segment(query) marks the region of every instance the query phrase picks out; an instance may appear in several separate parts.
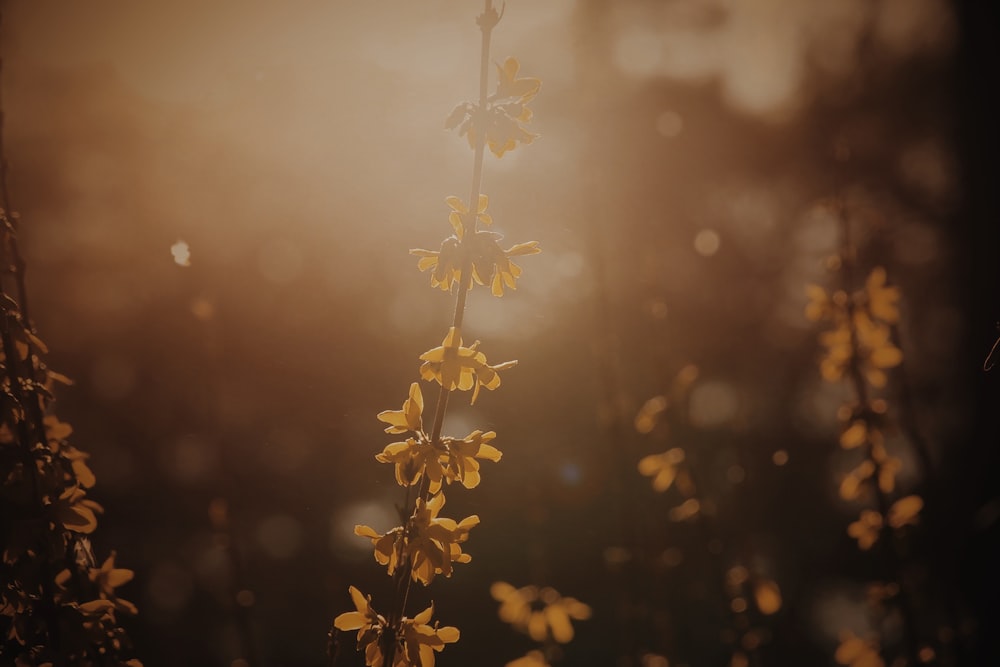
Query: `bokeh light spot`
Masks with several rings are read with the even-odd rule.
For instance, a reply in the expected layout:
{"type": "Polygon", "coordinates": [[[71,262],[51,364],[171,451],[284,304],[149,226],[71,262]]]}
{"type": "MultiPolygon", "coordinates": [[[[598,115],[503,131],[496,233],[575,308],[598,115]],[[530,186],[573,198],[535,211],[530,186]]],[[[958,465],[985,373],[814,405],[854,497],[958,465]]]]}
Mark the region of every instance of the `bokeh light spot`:
{"type": "Polygon", "coordinates": [[[698,385],[692,390],[690,398],[690,418],[693,425],[704,427],[720,426],[734,419],[739,408],[740,402],[737,393],[730,384],[722,381],[709,381],[698,385]]]}
{"type": "Polygon", "coordinates": [[[177,265],[185,267],[190,266],[191,253],[188,245],[184,240],[179,240],[171,246],[170,250],[174,261],[177,265]]]}
{"type": "Polygon", "coordinates": [[[695,237],[694,242],[694,248],[699,254],[705,257],[709,257],[715,254],[719,249],[721,241],[719,234],[713,230],[709,229],[705,229],[698,232],[695,237]]]}
{"type": "Polygon", "coordinates": [[[254,593],[247,589],[242,589],[236,593],[235,598],[236,603],[241,607],[248,608],[254,605],[256,599],[254,593]]]}
{"type": "Polygon", "coordinates": [[[290,558],[300,549],[302,529],[298,521],[291,516],[277,514],[264,519],[258,526],[256,532],[256,542],[265,553],[272,558],[279,560],[290,558]]]}
{"type": "Polygon", "coordinates": [[[215,313],[215,307],[212,301],[205,297],[197,297],[191,301],[191,312],[194,317],[201,321],[207,321],[213,318],[215,313]]]}
{"type": "Polygon", "coordinates": [[[772,462],[777,466],[783,466],[788,463],[789,457],[787,450],[778,450],[773,453],[772,458],[772,462]]]}

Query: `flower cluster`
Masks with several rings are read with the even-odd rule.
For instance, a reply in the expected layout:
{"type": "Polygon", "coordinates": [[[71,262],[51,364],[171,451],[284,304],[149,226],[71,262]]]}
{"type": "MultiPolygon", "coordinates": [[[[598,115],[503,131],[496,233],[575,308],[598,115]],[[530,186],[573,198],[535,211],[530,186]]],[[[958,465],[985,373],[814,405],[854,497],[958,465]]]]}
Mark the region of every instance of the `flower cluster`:
{"type": "MultiPolygon", "coordinates": [[[[897,475],[902,466],[901,459],[890,454],[886,446],[886,435],[891,428],[886,400],[876,394],[888,385],[887,371],[903,362],[903,353],[893,341],[894,328],[900,321],[900,289],[887,285],[887,274],[884,268],[876,267],[866,277],[863,287],[851,293],[841,290],[830,293],[818,285],[807,285],[808,302],[805,313],[808,320],[829,322],[833,327],[819,335],[824,350],[820,363],[821,376],[828,382],[849,381],[854,399],[840,407],[838,414],[841,424],[839,444],[843,450],[862,452],[862,459],[841,480],[839,492],[843,500],[868,503],[847,527],[847,534],[856,541],[860,550],[869,550],[883,537],[918,522],[924,501],[915,493],[892,500],[897,491],[897,475]]],[[[845,631],[835,655],[837,663],[854,667],[883,667],[888,661],[878,639],[864,639],[845,631]]],[[[879,598],[879,602],[892,599],[899,603],[900,585],[895,582],[874,585],[880,591],[892,591],[879,598]]],[[[890,540],[886,549],[895,548],[890,540]]]]}
{"type": "MultiPolygon", "coordinates": [[[[826,348],[819,365],[823,378],[830,382],[851,379],[857,399],[841,407],[838,413],[843,424],[839,441],[842,448],[847,450],[862,449],[864,457],[843,479],[840,486],[841,498],[851,501],[873,496],[885,499],[896,490],[896,477],[901,465],[900,459],[889,454],[885,442],[887,402],[883,399],[870,397],[871,391],[884,388],[887,381],[886,370],[899,365],[903,358],[902,352],[892,341],[892,329],[899,321],[900,290],[888,284],[885,268],[877,267],[869,273],[863,288],[850,295],[841,289],[831,294],[818,285],[807,285],[808,302],[805,316],[812,321],[829,321],[834,327],[820,335],[820,342],[826,348]]],[[[863,509],[858,520],[849,525],[848,534],[857,539],[860,549],[870,549],[885,529],[897,529],[915,522],[923,503],[918,496],[909,496],[894,503],[885,518],[880,511],[863,509]]]]}
{"type": "MultiPolygon", "coordinates": [[[[400,509],[400,525],[382,533],[367,525],[356,525],[355,534],[372,541],[374,558],[394,581],[395,598],[388,614],[376,613],[371,599],[352,586],[350,591],[356,610],[339,615],[332,624],[337,631],[358,630],[357,645],[370,667],[433,667],[435,652],[460,638],[457,628],[430,625],[433,607],[411,618],[405,614],[410,583],[430,585],[436,576],[451,577],[455,563],[469,563],[472,557],[462,549],[472,529],[481,522],[477,514],[458,520],[439,515],[445,505],[444,486],[454,484],[470,490],[481,484],[481,461],[500,462],[503,453],[494,446],[496,432],[477,429],[461,437],[441,434],[450,395],[456,391],[469,391],[474,405],[482,388],[492,391],[501,385],[501,373],[516,365],[516,360],[491,365],[477,340],[466,347],[461,333],[467,293],[476,286],[488,286],[492,295],[502,297],[507,289],[515,290],[523,269],[511,259],[540,252],[536,241],[502,247],[499,233],[478,228],[493,225],[488,196],[480,191],[483,159],[487,145],[498,158],[521,143],[529,143],[537,136],[524,129],[532,114],[526,107],[541,85],[537,79],[518,78],[519,63],[510,57],[498,69],[499,79],[495,94],[487,96],[484,82],[479,102],[459,105],[446,124],[466,136],[475,152],[473,188],[469,206],[457,196],[448,196],[450,235],[443,240],[439,250],[413,249],[419,271],[430,273],[430,286],[455,295],[455,317],[440,345],[419,354],[419,378],[437,387],[437,403],[432,420],[424,417],[425,397],[420,382],[412,382],[401,409],[381,411],[376,417],[386,425],[385,432],[402,438],[385,446],[375,459],[393,466],[396,482],[406,489],[405,503],[400,509]]],[[[478,22],[483,33],[483,71],[487,73],[490,34],[500,17],[489,1],[478,22]]]]}
{"type": "Polygon", "coordinates": [[[59,420],[53,409],[55,383],[70,384],[70,380],[48,368],[42,359],[48,350],[35,332],[27,314],[24,261],[18,253],[17,218],[0,208],[0,255],[8,259],[10,271],[0,285],[0,501],[0,542],[3,546],[0,575],[0,662],[27,667],[57,664],[99,664],[114,667],[142,667],[131,655],[130,639],[118,623],[119,614],[137,614],[136,606],[119,596],[116,589],[132,579],[133,571],[116,567],[114,552],[99,566],[89,541],[104,508],[88,496],[97,479],[88,465],[88,454],[71,444],[72,426],[59,420]],[[8,281],[15,288],[8,294],[8,281]]]}
{"type": "MultiPolygon", "coordinates": [[[[432,627],[430,623],[433,613],[433,605],[412,618],[402,618],[393,645],[392,667],[405,667],[411,665],[423,667],[433,667],[435,663],[435,652],[441,652],[445,644],[457,642],[461,633],[452,626],[440,627],[436,621],[432,627]]],[[[389,629],[387,619],[373,609],[371,597],[363,595],[356,587],[352,586],[348,590],[357,609],[352,612],[345,612],[335,618],[334,625],[338,630],[347,631],[357,630],[357,648],[364,653],[367,665],[378,667],[385,665],[384,637],[389,629]]]]}

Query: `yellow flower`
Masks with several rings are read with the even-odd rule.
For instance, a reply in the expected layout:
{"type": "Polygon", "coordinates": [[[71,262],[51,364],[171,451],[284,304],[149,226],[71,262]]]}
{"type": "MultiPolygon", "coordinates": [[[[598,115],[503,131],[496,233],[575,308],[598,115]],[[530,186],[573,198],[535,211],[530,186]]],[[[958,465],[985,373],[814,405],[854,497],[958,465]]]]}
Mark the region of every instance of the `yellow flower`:
{"type": "Polygon", "coordinates": [[[104,512],[102,506],[94,501],[86,498],[86,492],[80,486],[73,486],[66,489],[55,503],[57,517],[66,529],[80,533],[87,534],[93,532],[97,525],[96,514],[104,512]]]}
{"type": "Polygon", "coordinates": [[[883,525],[883,517],[879,512],[871,510],[862,510],[859,519],[848,526],[847,534],[857,539],[860,550],[868,550],[879,538],[883,525]]]}
{"type": "Polygon", "coordinates": [[[519,61],[513,57],[508,57],[502,65],[497,64],[498,79],[496,91],[490,98],[491,102],[508,100],[527,104],[538,92],[542,83],[539,79],[527,77],[517,78],[520,67],[519,61]]]}
{"type": "MultiPolygon", "coordinates": [[[[810,301],[806,307],[806,317],[813,322],[823,319],[832,321],[836,328],[821,335],[820,342],[827,350],[820,366],[823,378],[832,382],[841,380],[855,353],[862,373],[868,383],[877,388],[884,387],[887,381],[885,370],[897,366],[903,359],[902,353],[891,340],[891,325],[899,322],[899,288],[886,286],[886,270],[877,266],[867,277],[865,287],[850,297],[841,290],[831,296],[821,287],[810,284],[805,288],[810,301]]],[[[861,435],[856,429],[851,436],[861,435]]]]}
{"type": "Polygon", "coordinates": [[[433,605],[411,619],[404,618],[400,630],[400,644],[395,653],[394,666],[399,667],[406,665],[414,667],[434,667],[435,661],[434,653],[442,651],[445,644],[457,642],[460,636],[459,629],[449,626],[439,627],[437,622],[432,627],[430,623],[433,613],[433,605]]]}
{"type": "Polygon", "coordinates": [[[420,368],[421,377],[427,380],[435,380],[450,391],[456,389],[464,391],[473,390],[471,402],[475,402],[481,385],[492,391],[500,386],[501,380],[497,371],[508,369],[516,365],[517,361],[510,361],[495,365],[489,365],[484,354],[478,351],[479,340],[469,347],[463,347],[461,337],[457,335],[456,329],[452,326],[441,345],[420,355],[420,360],[424,362],[420,368]]]}
{"type": "Polygon", "coordinates": [[[100,568],[89,568],[88,577],[98,588],[100,598],[112,601],[116,609],[135,615],[138,611],[134,604],[117,596],[114,589],[132,580],[134,576],[134,571],[128,569],[116,568],[114,561],[116,556],[115,552],[111,552],[100,568]]]}
{"type": "Polygon", "coordinates": [[[404,401],[401,411],[382,411],[376,417],[390,426],[385,429],[385,433],[396,434],[408,432],[419,433],[423,432],[422,415],[424,404],[423,396],[418,383],[412,383],[409,392],[409,397],[404,401]]]}
{"type": "Polygon", "coordinates": [[[334,619],[334,627],[342,631],[358,630],[357,643],[359,650],[364,646],[366,665],[373,667],[382,667],[383,659],[380,646],[381,635],[387,626],[385,618],[376,612],[371,604],[371,596],[364,596],[355,586],[350,586],[349,591],[356,608],[354,612],[346,612],[339,615],[334,619]]]}
{"type": "Polygon", "coordinates": [[[409,253],[419,257],[417,268],[421,271],[431,270],[431,285],[447,292],[451,290],[452,286],[461,282],[462,262],[460,241],[456,236],[450,236],[443,241],[439,251],[433,251],[422,249],[411,249],[409,253]]]}
{"type": "Polygon", "coordinates": [[[840,496],[845,500],[855,500],[860,494],[862,484],[867,480],[875,473],[876,467],[873,461],[866,459],[860,463],[857,467],[845,476],[840,485],[840,496]]]}
{"type": "Polygon", "coordinates": [[[421,433],[418,438],[409,438],[405,441],[392,443],[386,446],[383,451],[375,456],[376,460],[382,463],[391,463],[395,465],[395,472],[397,483],[401,486],[411,486],[420,480],[425,473],[429,481],[429,493],[436,493],[440,488],[445,471],[441,463],[442,452],[433,446],[421,433]]]}
{"type": "MultiPolygon", "coordinates": [[[[455,232],[455,236],[461,240],[464,236],[466,225],[470,211],[461,199],[455,196],[449,196],[446,201],[453,211],[449,214],[449,221],[455,232]]],[[[480,194],[478,200],[477,212],[476,219],[486,225],[492,225],[493,221],[491,216],[486,211],[488,204],[488,196],[484,194],[480,194]]]]}
{"type": "Polygon", "coordinates": [[[471,561],[471,556],[462,552],[460,544],[468,539],[468,533],[481,521],[477,515],[472,515],[459,522],[449,518],[438,518],[438,513],[445,503],[444,493],[439,493],[425,503],[419,498],[411,525],[411,534],[408,546],[413,568],[413,579],[428,585],[436,574],[442,574],[446,577],[450,577],[453,571],[452,562],[467,563],[471,561]]]}
{"type": "Polygon", "coordinates": [[[865,640],[858,637],[849,631],[843,631],[841,635],[841,642],[835,653],[835,660],[840,664],[849,667],[884,667],[884,662],[878,652],[878,643],[872,640],[865,640]]]}
{"type": "Polygon", "coordinates": [[[641,474],[648,477],[653,477],[652,484],[654,489],[659,492],[666,491],[672,485],[677,474],[677,467],[684,459],[684,451],[679,448],[673,448],[663,453],[646,456],[638,462],[638,469],[641,474]]]}
{"type": "Polygon", "coordinates": [[[874,387],[884,387],[887,379],[884,370],[899,365],[903,358],[902,352],[891,341],[891,331],[888,325],[871,319],[863,311],[857,311],[855,318],[855,328],[862,361],[862,370],[868,382],[874,387]]]}
{"type": "Polygon", "coordinates": [[[55,415],[48,415],[43,418],[49,449],[52,453],[60,455],[70,462],[70,466],[76,482],[83,488],[92,488],[96,482],[96,478],[86,462],[90,456],[70,445],[67,441],[73,430],[71,425],[60,421],[55,415]]]}
{"type": "Polygon", "coordinates": [[[536,241],[516,244],[505,251],[498,243],[503,237],[495,232],[479,231],[468,239],[472,256],[472,277],[479,285],[485,285],[487,280],[491,283],[491,294],[498,297],[503,296],[504,286],[516,290],[516,280],[522,273],[521,267],[510,260],[511,257],[536,254],[541,252],[536,241]]]}
{"type": "Polygon", "coordinates": [[[447,449],[447,454],[441,459],[445,462],[448,481],[457,480],[467,489],[475,488],[480,483],[479,462],[475,459],[483,459],[498,463],[502,456],[501,452],[489,443],[497,436],[494,431],[483,432],[479,430],[475,430],[464,438],[460,439],[448,438],[445,442],[447,449]]]}
{"type": "Polygon", "coordinates": [[[907,525],[912,525],[917,523],[918,514],[923,509],[923,501],[918,495],[910,495],[896,501],[890,508],[888,514],[888,522],[890,526],[897,529],[907,525]]]}
{"type": "Polygon", "coordinates": [[[482,132],[491,151],[499,158],[506,152],[515,149],[518,144],[530,144],[538,135],[528,132],[523,124],[530,122],[533,114],[527,105],[540,89],[541,81],[530,77],[518,78],[519,62],[513,57],[506,59],[503,65],[497,65],[498,79],[496,91],[488,99],[486,109],[481,109],[478,105],[467,102],[457,105],[444,124],[447,129],[458,128],[459,135],[465,135],[471,147],[475,148],[482,132]]]}
{"type": "Polygon", "coordinates": [[[806,293],[809,298],[805,312],[806,318],[810,321],[816,322],[827,317],[832,303],[825,289],[820,286],[813,284],[806,285],[806,293]]]}
{"type": "Polygon", "coordinates": [[[538,650],[532,650],[522,657],[510,662],[506,663],[505,667],[550,667],[550,665],[546,660],[543,652],[538,650]]]}
{"type": "Polygon", "coordinates": [[[412,567],[411,573],[412,579],[428,585],[438,573],[450,578],[453,570],[452,562],[467,563],[472,557],[462,552],[460,544],[468,539],[468,532],[479,523],[479,516],[473,515],[457,522],[449,518],[438,518],[438,513],[445,503],[444,494],[439,493],[426,502],[418,498],[415,512],[408,524],[408,531],[399,526],[381,535],[369,526],[359,524],[355,528],[355,535],[371,538],[375,549],[374,556],[378,563],[386,566],[390,577],[404,560],[404,556],[409,559],[412,567]]]}
{"type": "Polygon", "coordinates": [[[501,297],[505,287],[516,290],[516,281],[522,272],[521,267],[513,262],[510,258],[539,253],[538,242],[534,241],[517,244],[506,250],[499,245],[502,235],[487,231],[477,231],[473,234],[465,235],[460,213],[457,209],[451,214],[457,218],[462,239],[454,235],[445,239],[439,251],[412,248],[409,253],[419,257],[418,269],[422,271],[431,270],[431,285],[445,291],[451,290],[453,286],[458,285],[465,289],[471,288],[473,283],[484,285],[489,281],[492,295],[501,297]],[[463,279],[463,267],[471,264],[471,274],[463,279]]]}
{"type": "Polygon", "coordinates": [[[872,316],[889,324],[896,324],[899,320],[899,310],[898,303],[901,296],[899,287],[886,287],[887,274],[885,268],[880,266],[873,269],[866,280],[865,291],[868,309],[872,316]]]}
{"type": "Polygon", "coordinates": [[[501,603],[498,613],[500,618],[520,631],[527,632],[535,641],[542,642],[550,637],[560,643],[569,643],[575,634],[570,620],[585,620],[590,618],[591,610],[589,606],[573,598],[560,596],[558,592],[549,587],[541,588],[528,586],[517,589],[505,582],[495,582],[490,589],[491,595],[501,603]]]}

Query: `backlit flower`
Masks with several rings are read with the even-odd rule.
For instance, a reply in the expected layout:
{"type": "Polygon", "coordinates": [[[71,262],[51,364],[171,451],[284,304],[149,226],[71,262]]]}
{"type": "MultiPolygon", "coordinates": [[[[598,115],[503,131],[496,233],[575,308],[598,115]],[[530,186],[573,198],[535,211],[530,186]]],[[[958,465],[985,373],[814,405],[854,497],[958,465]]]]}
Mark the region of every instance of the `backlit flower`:
{"type": "Polygon", "coordinates": [[[423,431],[422,414],[424,403],[423,397],[418,383],[411,383],[408,397],[404,402],[401,410],[380,412],[376,417],[389,425],[385,430],[386,433],[397,434],[408,432],[419,433],[423,431]]]}
{"type": "Polygon", "coordinates": [[[435,380],[449,390],[473,390],[471,402],[475,402],[481,386],[491,390],[500,386],[501,380],[497,371],[508,369],[516,365],[516,361],[505,362],[497,365],[489,365],[485,355],[478,351],[478,341],[469,347],[462,347],[462,338],[457,335],[455,327],[451,327],[441,346],[432,349],[419,356],[420,360],[424,362],[420,368],[421,377],[427,380],[435,380]]]}
{"type": "Polygon", "coordinates": [[[479,430],[475,430],[463,439],[450,438],[446,439],[447,453],[442,456],[449,481],[453,479],[458,481],[467,489],[475,488],[480,483],[479,462],[475,459],[483,459],[498,463],[503,454],[489,443],[497,436],[494,431],[483,432],[479,430]]]}
{"type": "Polygon", "coordinates": [[[363,646],[367,665],[371,667],[381,667],[383,663],[383,657],[381,652],[380,643],[383,631],[388,627],[385,618],[374,610],[371,603],[371,596],[364,596],[355,586],[350,586],[349,591],[356,608],[354,612],[346,612],[339,615],[334,619],[334,627],[342,631],[358,630],[357,639],[357,644],[359,651],[363,646]]]}
{"type": "Polygon", "coordinates": [[[400,640],[401,646],[397,648],[394,662],[397,667],[405,665],[416,667],[434,667],[435,661],[434,653],[442,651],[445,644],[457,642],[460,636],[459,629],[449,626],[439,627],[437,623],[430,625],[433,611],[432,605],[411,619],[404,618],[400,630],[400,640]]]}

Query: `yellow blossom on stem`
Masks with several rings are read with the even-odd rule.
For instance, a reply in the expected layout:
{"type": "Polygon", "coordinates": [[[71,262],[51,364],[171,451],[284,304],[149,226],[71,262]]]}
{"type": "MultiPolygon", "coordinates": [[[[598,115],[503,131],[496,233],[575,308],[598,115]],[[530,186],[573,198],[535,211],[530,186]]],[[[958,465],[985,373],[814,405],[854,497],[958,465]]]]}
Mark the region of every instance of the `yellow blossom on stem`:
{"type": "Polygon", "coordinates": [[[129,569],[115,567],[116,552],[112,552],[99,568],[89,568],[88,578],[97,585],[101,599],[106,599],[112,601],[117,609],[134,615],[138,613],[136,606],[131,602],[118,597],[115,589],[132,580],[135,573],[129,569]]]}
{"type": "Polygon", "coordinates": [[[422,249],[411,249],[409,253],[419,257],[418,266],[419,271],[431,270],[431,286],[436,287],[446,292],[451,290],[452,286],[460,283],[462,268],[461,245],[459,239],[453,235],[443,241],[439,251],[433,251],[422,249]]]}
{"type": "Polygon", "coordinates": [[[73,486],[66,489],[56,502],[56,516],[66,529],[81,533],[88,534],[94,531],[97,525],[96,514],[104,512],[102,506],[96,502],[87,498],[84,489],[78,486],[73,486]]]}
{"type": "Polygon", "coordinates": [[[460,636],[459,629],[450,626],[440,627],[436,622],[432,627],[430,623],[433,613],[433,604],[410,620],[405,618],[401,625],[399,638],[400,644],[395,653],[394,664],[398,667],[405,665],[416,667],[434,667],[435,661],[434,653],[442,651],[445,644],[457,642],[460,636]]]}
{"type": "Polygon", "coordinates": [[[497,436],[494,431],[483,432],[479,430],[475,430],[464,438],[460,439],[449,438],[445,440],[447,454],[441,458],[446,467],[447,481],[457,480],[466,488],[471,489],[477,487],[480,481],[479,462],[475,459],[483,459],[498,463],[502,456],[501,452],[489,443],[497,436]]]}
{"type": "Polygon", "coordinates": [[[498,371],[513,367],[518,362],[510,361],[495,365],[488,365],[486,355],[478,351],[478,340],[471,347],[463,347],[461,338],[457,335],[455,327],[451,327],[441,346],[432,349],[419,356],[420,360],[424,362],[420,368],[421,377],[427,380],[435,380],[450,391],[456,389],[464,391],[473,390],[471,403],[475,402],[481,386],[493,390],[500,386],[501,381],[498,371]]]}
{"type": "Polygon", "coordinates": [[[370,526],[360,525],[355,526],[355,534],[371,539],[375,548],[374,554],[376,561],[387,567],[388,575],[392,575],[405,559],[409,559],[412,579],[428,585],[438,573],[450,578],[453,570],[452,562],[466,563],[471,561],[471,556],[462,552],[460,544],[468,539],[468,532],[479,523],[479,517],[475,515],[467,517],[460,522],[436,516],[446,501],[443,493],[439,493],[425,502],[421,497],[417,499],[416,508],[406,528],[397,527],[381,535],[370,526]]]}
{"type": "MultiPolygon", "coordinates": [[[[449,196],[446,201],[453,211],[449,215],[449,221],[455,231],[455,235],[459,240],[463,239],[466,228],[466,222],[470,213],[469,209],[459,197],[455,196],[449,196]]],[[[480,194],[478,200],[476,219],[486,225],[492,225],[493,221],[490,215],[485,212],[488,206],[488,196],[484,194],[480,194]]]]}
{"type": "Polygon", "coordinates": [[[404,402],[401,410],[380,412],[376,417],[389,425],[385,430],[386,433],[395,434],[410,432],[419,433],[423,431],[422,415],[424,404],[423,396],[418,383],[411,383],[408,397],[404,402]]]}
{"type": "Polygon", "coordinates": [[[510,260],[511,257],[535,254],[542,252],[536,241],[516,244],[505,251],[498,243],[503,237],[495,232],[479,231],[470,238],[472,257],[472,277],[478,284],[483,285],[489,280],[493,296],[501,297],[505,287],[516,290],[516,281],[522,272],[521,267],[510,260]]]}
{"type": "Polygon", "coordinates": [[[375,456],[376,460],[383,463],[391,463],[395,465],[395,472],[397,483],[401,486],[410,486],[418,482],[426,474],[429,483],[428,492],[435,493],[440,489],[442,481],[445,477],[445,471],[441,461],[443,452],[434,447],[422,434],[417,438],[409,438],[405,441],[392,443],[386,446],[383,451],[375,456]]]}
{"type": "Polygon", "coordinates": [[[444,124],[447,129],[458,128],[459,135],[465,135],[471,148],[475,148],[479,135],[484,132],[487,146],[498,157],[522,144],[530,144],[538,135],[528,132],[524,125],[530,121],[533,115],[527,105],[539,91],[541,84],[539,79],[528,77],[518,77],[520,65],[516,58],[508,57],[502,65],[497,64],[498,80],[496,90],[488,99],[486,107],[468,102],[457,105],[444,124]]]}
{"type": "Polygon", "coordinates": [[[374,610],[371,603],[371,596],[364,596],[355,586],[350,586],[349,591],[356,608],[354,612],[346,612],[339,615],[334,619],[334,627],[342,631],[358,630],[357,639],[358,650],[364,649],[366,664],[372,667],[381,667],[384,662],[380,646],[381,635],[387,627],[386,619],[374,610]]]}

